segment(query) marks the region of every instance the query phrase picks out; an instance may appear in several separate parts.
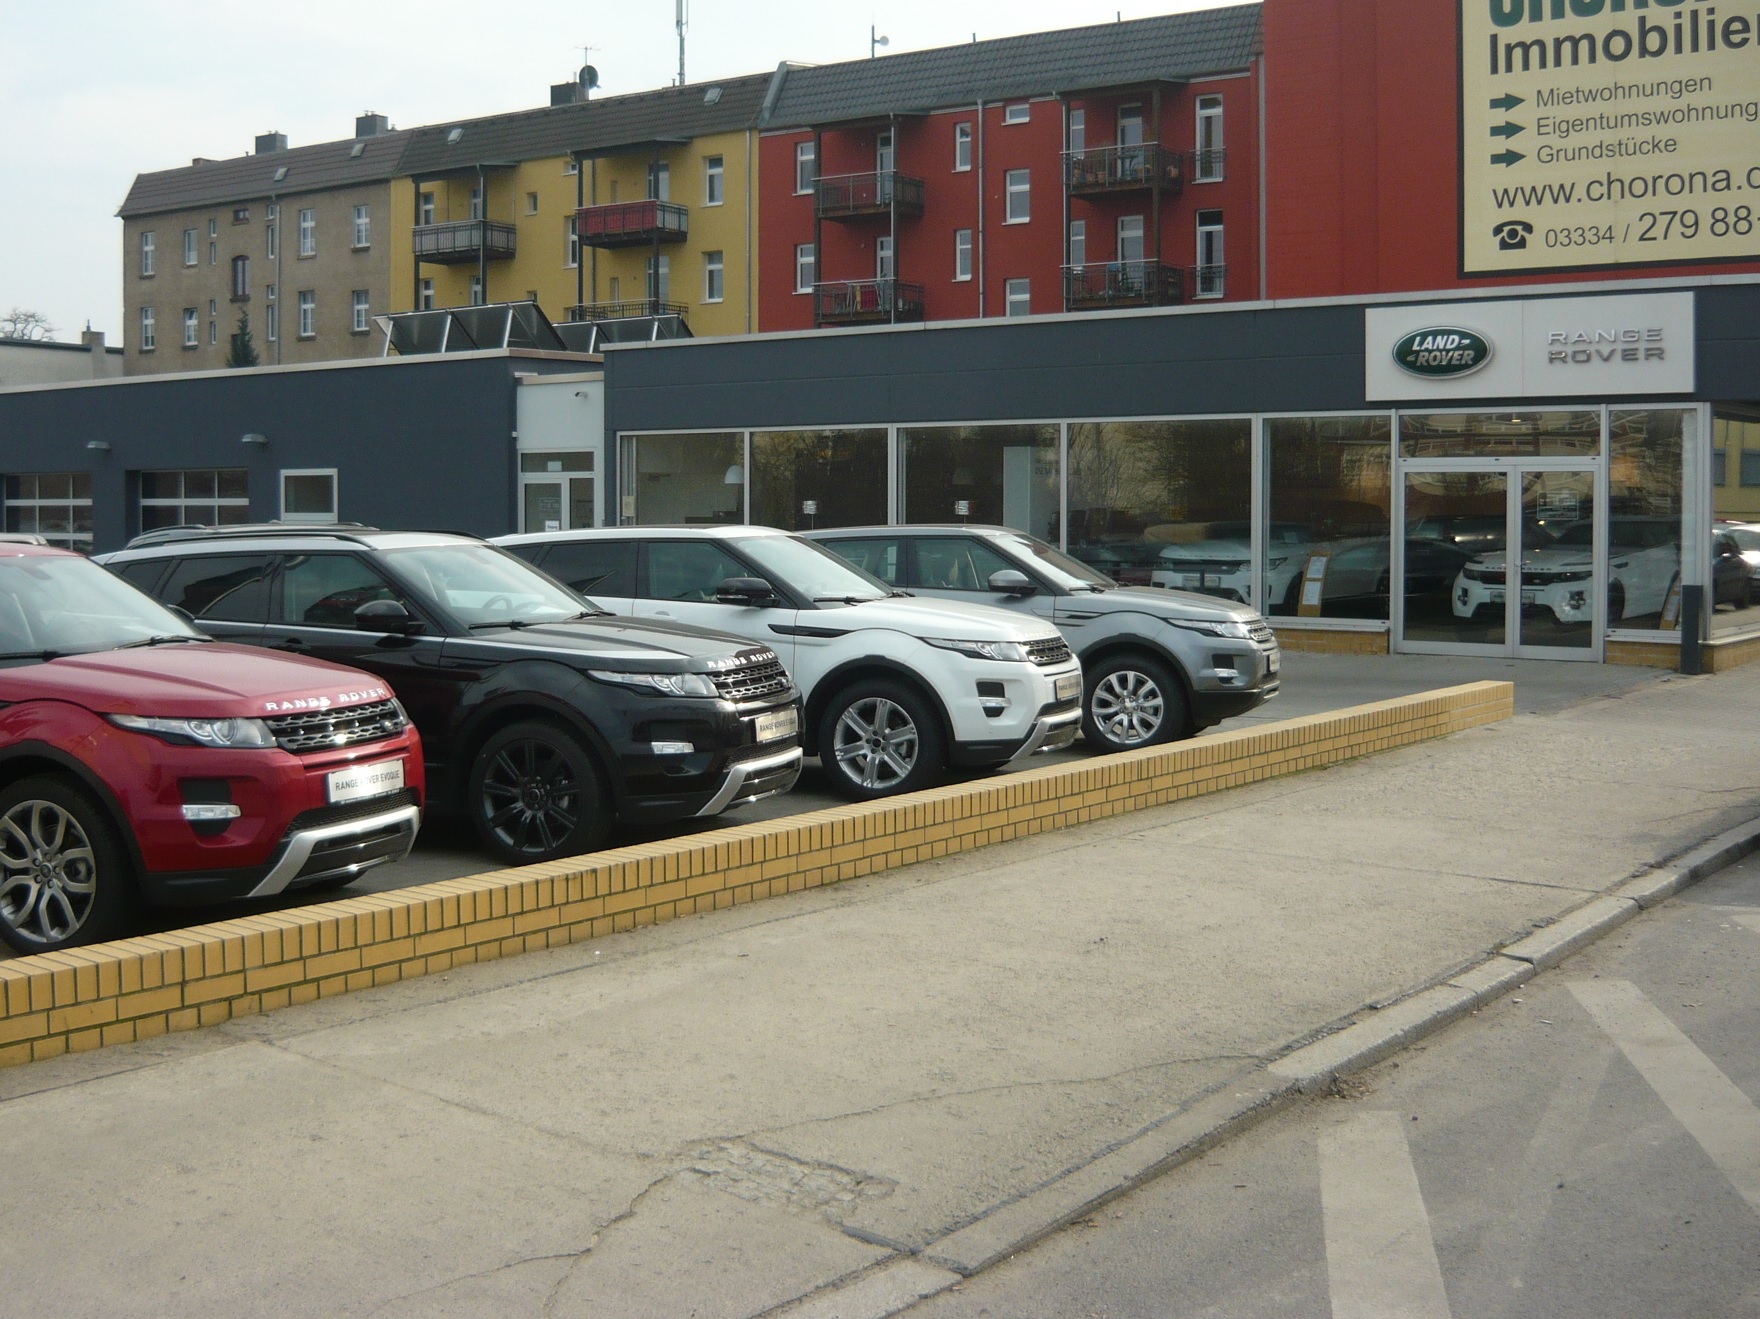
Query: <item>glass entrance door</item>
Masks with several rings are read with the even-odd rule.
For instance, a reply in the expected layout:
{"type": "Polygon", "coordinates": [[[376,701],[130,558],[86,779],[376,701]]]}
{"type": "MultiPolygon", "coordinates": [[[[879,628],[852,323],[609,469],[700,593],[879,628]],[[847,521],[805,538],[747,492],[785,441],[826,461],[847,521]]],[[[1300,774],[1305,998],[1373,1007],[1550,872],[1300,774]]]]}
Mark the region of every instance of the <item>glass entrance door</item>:
{"type": "Polygon", "coordinates": [[[1596,650],[1596,616],[1607,592],[1596,588],[1594,471],[1586,470],[1526,470],[1519,472],[1513,515],[1518,519],[1522,552],[1519,558],[1520,581],[1512,586],[1511,606],[1516,625],[1514,654],[1521,656],[1564,658],[1593,658],[1596,650]]]}

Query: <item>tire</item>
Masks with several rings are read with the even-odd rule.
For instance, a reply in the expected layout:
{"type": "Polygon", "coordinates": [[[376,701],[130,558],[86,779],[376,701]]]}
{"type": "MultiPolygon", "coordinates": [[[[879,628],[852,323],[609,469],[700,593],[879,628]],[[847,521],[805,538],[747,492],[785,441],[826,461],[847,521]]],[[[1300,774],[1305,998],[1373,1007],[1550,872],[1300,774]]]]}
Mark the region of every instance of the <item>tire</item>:
{"type": "Polygon", "coordinates": [[[0,793],[0,939],[22,954],[39,953],[113,938],[125,932],[139,904],[132,862],[108,813],[75,785],[60,777],[40,776],[23,779],[0,793]]]}
{"type": "Polygon", "coordinates": [[[1191,735],[1190,718],[1182,685],[1165,663],[1149,656],[1125,654],[1107,658],[1085,675],[1082,726],[1085,741],[1096,750],[1111,753],[1164,743],[1191,735]]]}
{"type": "Polygon", "coordinates": [[[822,766],[835,791],[856,800],[869,800],[930,787],[945,765],[945,741],[936,715],[922,695],[901,683],[881,679],[856,683],[833,698],[821,719],[818,743],[822,766]]]}
{"type": "Polygon", "coordinates": [[[530,864],[589,852],[601,846],[612,828],[612,811],[599,771],[585,749],[570,735],[544,723],[525,722],[507,726],[489,738],[472,764],[465,806],[481,845],[498,859],[513,864],[530,864]]]}
{"type": "Polygon", "coordinates": [[[1608,605],[1606,625],[1610,626],[1624,617],[1625,601],[1625,592],[1622,584],[1615,582],[1610,586],[1608,598],[1608,605]]]}

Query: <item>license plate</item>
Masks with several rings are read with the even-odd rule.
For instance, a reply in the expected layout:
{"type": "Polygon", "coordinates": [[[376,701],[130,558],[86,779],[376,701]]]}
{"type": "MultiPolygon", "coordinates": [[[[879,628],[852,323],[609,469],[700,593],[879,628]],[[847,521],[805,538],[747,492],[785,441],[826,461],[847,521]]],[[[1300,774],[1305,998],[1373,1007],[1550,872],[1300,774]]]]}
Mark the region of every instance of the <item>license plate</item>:
{"type": "Polygon", "coordinates": [[[1055,699],[1059,701],[1074,699],[1080,695],[1082,688],[1082,682],[1080,674],[1066,674],[1055,679],[1055,699]]]}
{"type": "Polygon", "coordinates": [[[1203,583],[1203,574],[1184,573],[1175,575],[1181,586],[1185,588],[1192,588],[1201,587],[1203,583]]]}
{"type": "Polygon", "coordinates": [[[1497,604],[1501,604],[1505,602],[1505,593],[1501,590],[1489,592],[1489,597],[1490,603],[1497,604]]]}
{"type": "Polygon", "coordinates": [[[754,720],[754,731],[756,742],[766,742],[794,735],[798,729],[798,715],[796,709],[791,706],[782,710],[767,712],[756,716],[754,720]]]}
{"type": "Polygon", "coordinates": [[[355,801],[393,793],[403,789],[405,782],[404,760],[397,759],[353,766],[330,772],[328,776],[328,800],[334,804],[355,801]]]}
{"type": "Polygon", "coordinates": [[[1523,604],[1534,604],[1537,599],[1537,590],[1529,589],[1524,589],[1521,593],[1521,600],[1523,604]]]}
{"type": "Polygon", "coordinates": [[[1280,670],[1280,653],[1274,650],[1269,653],[1267,659],[1267,671],[1269,675],[1276,675],[1280,670]]]}

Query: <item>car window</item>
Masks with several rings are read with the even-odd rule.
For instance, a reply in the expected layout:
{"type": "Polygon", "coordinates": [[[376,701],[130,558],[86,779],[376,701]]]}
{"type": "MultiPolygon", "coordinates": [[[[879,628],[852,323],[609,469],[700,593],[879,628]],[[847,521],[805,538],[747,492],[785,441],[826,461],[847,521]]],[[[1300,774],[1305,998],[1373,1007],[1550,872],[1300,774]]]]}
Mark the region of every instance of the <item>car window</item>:
{"type": "Polygon", "coordinates": [[[596,539],[553,543],[538,565],[545,573],[584,595],[602,595],[614,597],[631,597],[635,595],[636,542],[630,541],[613,541],[596,539]]]}
{"type": "Polygon", "coordinates": [[[351,629],[355,627],[355,610],[370,601],[401,599],[375,567],[362,556],[347,554],[311,554],[284,558],[276,594],[280,620],[288,624],[351,629]]]}
{"type": "Polygon", "coordinates": [[[118,565],[105,565],[129,583],[146,592],[157,596],[156,585],[168,566],[167,560],[163,558],[151,558],[118,565]]]}
{"type": "Polygon", "coordinates": [[[988,591],[989,577],[998,571],[1019,568],[999,553],[978,541],[964,538],[921,537],[916,539],[917,585],[925,589],[988,591]]]}
{"type": "Polygon", "coordinates": [[[751,570],[717,545],[706,541],[655,541],[647,543],[647,598],[677,601],[712,602],[721,583],[729,578],[752,576],[751,570]]]}
{"type": "Polygon", "coordinates": [[[157,594],[165,604],[181,608],[194,617],[228,622],[259,623],[267,621],[269,605],[269,579],[273,556],[262,554],[204,556],[178,561],[157,594]]]}
{"type": "Polygon", "coordinates": [[[902,586],[902,565],[900,561],[900,543],[897,539],[862,538],[864,539],[826,540],[819,542],[845,560],[894,587],[902,586]]]}

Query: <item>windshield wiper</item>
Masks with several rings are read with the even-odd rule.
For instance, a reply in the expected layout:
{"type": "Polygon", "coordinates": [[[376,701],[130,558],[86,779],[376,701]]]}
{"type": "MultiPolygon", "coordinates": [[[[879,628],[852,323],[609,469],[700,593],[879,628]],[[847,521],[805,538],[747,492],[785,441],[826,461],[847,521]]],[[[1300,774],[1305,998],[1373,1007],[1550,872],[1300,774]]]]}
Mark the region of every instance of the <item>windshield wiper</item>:
{"type": "Polygon", "coordinates": [[[889,598],[914,598],[914,592],[902,589],[895,588],[889,592],[889,598]]]}
{"type": "Polygon", "coordinates": [[[578,612],[553,621],[566,623],[600,617],[613,617],[612,611],[600,608],[594,608],[578,612]]]}
{"type": "Polygon", "coordinates": [[[28,651],[0,653],[0,662],[19,660],[51,661],[72,653],[53,650],[40,650],[36,651],[28,651]]]}
{"type": "Polygon", "coordinates": [[[184,635],[156,635],[140,639],[117,645],[114,649],[126,649],[180,643],[201,643],[210,640],[209,638],[184,635]]]}
{"type": "Polygon", "coordinates": [[[848,605],[870,602],[884,597],[844,595],[845,596],[814,597],[813,603],[840,603],[848,605]]]}
{"type": "Polygon", "coordinates": [[[533,621],[518,619],[473,623],[468,625],[469,631],[501,629],[511,629],[516,630],[528,628],[536,625],[533,621]]]}

